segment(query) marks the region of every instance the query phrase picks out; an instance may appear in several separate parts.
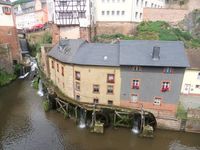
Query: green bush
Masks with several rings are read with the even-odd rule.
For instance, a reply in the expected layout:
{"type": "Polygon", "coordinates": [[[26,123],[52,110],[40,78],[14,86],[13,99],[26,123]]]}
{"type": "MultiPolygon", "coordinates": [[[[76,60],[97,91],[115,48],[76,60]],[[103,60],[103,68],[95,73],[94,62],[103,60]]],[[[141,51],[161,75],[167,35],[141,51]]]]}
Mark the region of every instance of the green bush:
{"type": "Polygon", "coordinates": [[[136,35],[138,36],[135,36],[135,39],[140,40],[159,40],[159,38],[158,33],[152,32],[141,32],[136,35]]]}
{"type": "Polygon", "coordinates": [[[178,119],[187,119],[187,111],[182,104],[179,104],[177,110],[177,114],[176,115],[178,119]]]}
{"type": "Polygon", "coordinates": [[[33,87],[34,89],[38,89],[38,83],[39,85],[38,80],[38,78],[35,78],[33,82],[33,87]]]}
{"type": "Polygon", "coordinates": [[[45,112],[49,111],[50,109],[50,104],[48,100],[44,100],[43,103],[43,108],[45,112]]]}
{"type": "Polygon", "coordinates": [[[40,38],[39,42],[33,43],[29,43],[29,48],[31,56],[34,56],[34,58],[39,51],[40,53],[41,48],[41,44],[48,44],[52,42],[52,37],[50,32],[45,32],[40,38]]]}
{"type": "Polygon", "coordinates": [[[3,70],[0,70],[0,86],[3,86],[9,83],[13,80],[16,79],[16,75],[14,74],[10,74],[3,70]]]}

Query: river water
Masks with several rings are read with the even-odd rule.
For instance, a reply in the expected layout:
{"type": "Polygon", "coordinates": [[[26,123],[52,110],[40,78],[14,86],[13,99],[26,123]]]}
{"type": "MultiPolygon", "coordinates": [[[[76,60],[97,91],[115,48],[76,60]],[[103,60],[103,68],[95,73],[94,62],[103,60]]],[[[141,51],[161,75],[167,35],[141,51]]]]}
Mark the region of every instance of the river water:
{"type": "Polygon", "coordinates": [[[132,133],[130,129],[106,129],[105,133],[102,135],[90,133],[88,129],[81,129],[77,127],[73,121],[69,119],[65,120],[63,115],[58,113],[55,111],[51,111],[47,113],[44,112],[42,106],[42,99],[37,95],[37,91],[32,88],[30,81],[22,80],[18,80],[6,87],[0,88],[0,149],[11,150],[85,150],[200,150],[200,134],[173,132],[160,130],[156,130],[155,134],[155,138],[151,139],[138,137],[132,133]]]}

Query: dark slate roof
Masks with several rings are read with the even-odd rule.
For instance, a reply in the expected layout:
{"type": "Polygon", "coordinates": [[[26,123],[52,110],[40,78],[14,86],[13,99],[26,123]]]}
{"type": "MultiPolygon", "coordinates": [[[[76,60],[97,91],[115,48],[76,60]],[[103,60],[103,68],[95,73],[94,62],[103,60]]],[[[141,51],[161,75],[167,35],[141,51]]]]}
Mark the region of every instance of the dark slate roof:
{"type": "Polygon", "coordinates": [[[62,39],[61,41],[56,44],[48,54],[50,56],[64,63],[73,63],[72,61],[75,54],[78,49],[84,42],[83,40],[79,39],[75,40],[75,39],[66,40],[68,39],[62,39]],[[61,45],[63,46],[60,46],[61,45]]]}
{"type": "Polygon", "coordinates": [[[73,62],[76,64],[87,65],[91,65],[108,66],[119,66],[119,53],[118,44],[112,44],[94,43],[87,43],[80,47],[80,48],[77,52],[73,60],[73,62]]]}
{"type": "Polygon", "coordinates": [[[179,41],[151,41],[139,40],[125,41],[121,41],[115,44],[91,43],[84,42],[84,41],[79,39],[77,40],[68,40],[64,39],[66,40],[61,40],[61,42],[54,46],[48,55],[64,63],[69,63],[83,65],[87,65],[110,66],[130,65],[143,66],[153,66],[182,67],[188,67],[189,65],[185,52],[183,43],[179,41]],[[155,46],[160,47],[160,59],[154,61],[152,58],[153,47],[155,46]]]}
{"type": "Polygon", "coordinates": [[[0,4],[7,5],[12,5],[12,3],[8,1],[0,0],[0,4]]]}
{"type": "Polygon", "coordinates": [[[122,40],[124,41],[120,41],[120,65],[130,65],[149,66],[166,66],[171,67],[169,66],[178,67],[188,67],[189,65],[186,54],[185,53],[184,46],[183,42],[179,41],[167,41],[139,40],[127,40],[129,41],[122,40]],[[155,46],[160,47],[160,59],[158,60],[153,60],[152,57],[153,47],[155,46]]]}
{"type": "Polygon", "coordinates": [[[200,49],[190,49],[188,50],[187,51],[187,55],[189,60],[190,66],[190,68],[196,69],[200,69],[200,49]]]}

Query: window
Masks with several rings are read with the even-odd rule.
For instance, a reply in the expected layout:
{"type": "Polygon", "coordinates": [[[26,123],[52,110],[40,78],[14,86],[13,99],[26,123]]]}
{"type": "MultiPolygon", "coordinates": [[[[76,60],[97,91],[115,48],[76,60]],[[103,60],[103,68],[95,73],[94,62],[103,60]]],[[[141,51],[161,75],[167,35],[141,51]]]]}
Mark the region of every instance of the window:
{"type": "Polygon", "coordinates": [[[107,74],[107,83],[114,83],[114,74],[107,74]]]}
{"type": "Polygon", "coordinates": [[[93,93],[99,93],[100,92],[99,87],[99,85],[93,85],[93,93]]]}
{"type": "Polygon", "coordinates": [[[112,15],[115,15],[115,11],[112,11],[112,15]]]}
{"type": "Polygon", "coordinates": [[[169,91],[170,87],[170,82],[166,81],[165,81],[163,82],[162,83],[162,87],[161,91],[164,92],[169,91]]]}
{"type": "Polygon", "coordinates": [[[86,13],[85,11],[79,11],[78,14],[79,18],[86,18],[85,12],[86,13]]]}
{"type": "Polygon", "coordinates": [[[174,73],[173,72],[173,68],[169,67],[167,67],[163,69],[163,73],[170,74],[174,73]]]}
{"type": "Polygon", "coordinates": [[[148,3],[148,2],[146,0],[145,5],[146,8],[148,3]]]}
{"type": "Polygon", "coordinates": [[[121,14],[124,15],[125,13],[125,11],[122,11],[121,14]]]}
{"type": "Polygon", "coordinates": [[[64,76],[64,69],[63,65],[61,69],[62,73],[62,76],[64,76]]]}
{"type": "Polygon", "coordinates": [[[112,100],[108,100],[108,105],[112,105],[113,103],[113,101],[112,100]]]}
{"type": "Polygon", "coordinates": [[[134,66],[133,65],[132,70],[136,72],[139,72],[143,69],[139,66],[134,66]]]}
{"type": "Polygon", "coordinates": [[[94,98],[93,101],[94,104],[98,104],[99,103],[99,99],[98,98],[94,98]]]}
{"type": "Polygon", "coordinates": [[[199,71],[197,78],[198,79],[200,79],[200,73],[199,71]]]}
{"type": "Polygon", "coordinates": [[[107,15],[111,14],[110,13],[110,11],[107,11],[107,15]]]}
{"type": "Polygon", "coordinates": [[[133,80],[132,83],[132,89],[139,89],[140,84],[139,86],[139,80],[133,80]]]}
{"type": "Polygon", "coordinates": [[[59,72],[59,64],[57,62],[57,72],[59,72]]]}
{"type": "Polygon", "coordinates": [[[105,15],[105,11],[102,11],[102,15],[105,15]]]}
{"type": "Polygon", "coordinates": [[[3,8],[2,6],[3,13],[6,15],[10,15],[11,13],[11,8],[6,6],[4,6],[3,8]]]}
{"type": "Polygon", "coordinates": [[[52,59],[51,63],[52,65],[52,69],[54,69],[54,61],[52,59]]]}
{"type": "Polygon", "coordinates": [[[131,94],[131,102],[137,102],[138,100],[138,95],[136,94],[131,94]]]}
{"type": "Polygon", "coordinates": [[[115,3],[115,0],[112,0],[113,3],[115,3]]]}
{"type": "Polygon", "coordinates": [[[141,0],[141,7],[143,7],[143,0],[141,0]]]}
{"type": "Polygon", "coordinates": [[[198,89],[200,89],[200,85],[198,85],[194,86],[198,89]]]}
{"type": "Polygon", "coordinates": [[[125,0],[122,0],[122,2],[125,2],[125,0]]]}
{"type": "Polygon", "coordinates": [[[152,3],[151,3],[151,7],[152,9],[154,4],[152,3]]]}
{"type": "Polygon", "coordinates": [[[140,13],[140,19],[142,19],[142,13],[140,13]]]}
{"type": "Polygon", "coordinates": [[[153,105],[155,105],[160,106],[161,104],[161,102],[162,98],[160,97],[155,97],[154,100],[153,105]]]}
{"type": "Polygon", "coordinates": [[[111,0],[107,0],[108,4],[110,1],[111,0]]]}
{"type": "Polygon", "coordinates": [[[102,3],[106,2],[104,1],[106,0],[102,0],[102,3]]]}
{"type": "Polygon", "coordinates": [[[121,14],[120,13],[120,11],[117,11],[117,15],[121,14]]]}
{"type": "Polygon", "coordinates": [[[138,16],[138,12],[135,12],[135,18],[136,20],[138,16]]]}
{"type": "Polygon", "coordinates": [[[114,90],[112,89],[114,89],[113,86],[114,85],[108,85],[107,88],[107,94],[113,94],[114,92],[114,90]]]}
{"type": "Polygon", "coordinates": [[[75,82],[75,89],[78,91],[80,91],[80,83],[79,82],[75,82]]]}
{"type": "Polygon", "coordinates": [[[75,78],[76,80],[80,80],[80,72],[76,71],[75,72],[75,78]]]}
{"type": "Polygon", "coordinates": [[[139,1],[139,0],[136,0],[136,4],[138,7],[139,1]]]}
{"type": "Polygon", "coordinates": [[[80,95],[76,95],[76,100],[79,101],[80,101],[80,95]]]}

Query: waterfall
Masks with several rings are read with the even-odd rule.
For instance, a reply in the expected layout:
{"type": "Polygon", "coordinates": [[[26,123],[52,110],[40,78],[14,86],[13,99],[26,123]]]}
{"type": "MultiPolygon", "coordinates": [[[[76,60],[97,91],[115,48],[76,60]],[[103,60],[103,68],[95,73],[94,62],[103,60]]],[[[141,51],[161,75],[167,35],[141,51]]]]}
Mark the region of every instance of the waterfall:
{"type": "Polygon", "coordinates": [[[81,109],[80,111],[80,115],[79,128],[85,128],[86,126],[85,119],[86,121],[86,113],[84,109],[81,109]]]}
{"type": "Polygon", "coordinates": [[[134,121],[134,124],[132,129],[130,130],[135,134],[139,134],[140,132],[138,121],[134,121]]]}
{"type": "Polygon", "coordinates": [[[43,90],[42,80],[40,78],[39,81],[38,86],[38,90],[37,94],[42,97],[44,95],[43,90]]]}
{"type": "Polygon", "coordinates": [[[24,69],[26,69],[24,65],[20,70],[20,74],[19,79],[23,79],[28,76],[29,72],[26,73],[26,70],[24,69]]]}

